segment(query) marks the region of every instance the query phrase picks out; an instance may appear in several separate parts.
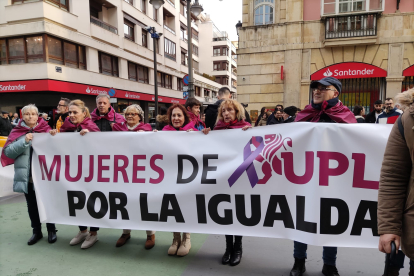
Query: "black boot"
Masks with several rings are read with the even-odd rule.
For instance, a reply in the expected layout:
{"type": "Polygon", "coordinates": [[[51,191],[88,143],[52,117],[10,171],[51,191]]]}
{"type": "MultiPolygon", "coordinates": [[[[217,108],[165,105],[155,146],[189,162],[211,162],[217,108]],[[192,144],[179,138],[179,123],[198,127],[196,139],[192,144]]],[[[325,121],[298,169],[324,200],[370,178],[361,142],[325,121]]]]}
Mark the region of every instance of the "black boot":
{"type": "Polygon", "coordinates": [[[325,276],[340,276],[338,271],[336,267],[337,266],[328,265],[324,264],[322,272],[325,276]]]}
{"type": "Polygon", "coordinates": [[[222,264],[229,264],[231,259],[231,257],[233,254],[234,249],[233,245],[233,241],[229,242],[226,241],[226,250],[222,258],[222,264]]]}
{"type": "Polygon", "coordinates": [[[399,276],[399,274],[400,268],[395,267],[390,265],[388,269],[388,271],[387,275],[382,275],[385,276],[399,276]]]}
{"type": "Polygon", "coordinates": [[[36,243],[41,239],[43,238],[42,232],[36,232],[38,233],[33,233],[32,237],[28,240],[28,245],[32,245],[36,243]]]}
{"type": "Polygon", "coordinates": [[[414,268],[412,267],[410,267],[410,269],[409,276],[414,276],[414,268]]]}
{"type": "Polygon", "coordinates": [[[291,271],[290,272],[290,276],[302,276],[305,271],[306,271],[305,262],[306,259],[299,259],[295,258],[295,262],[293,267],[291,271]]]}
{"type": "Polygon", "coordinates": [[[234,244],[234,248],[233,253],[230,260],[230,264],[231,266],[235,266],[239,264],[242,258],[242,243],[241,241],[239,242],[235,242],[234,244]]]}
{"type": "Polygon", "coordinates": [[[57,235],[56,234],[57,230],[53,230],[55,231],[48,231],[48,242],[51,243],[55,243],[57,239],[57,235]]]}

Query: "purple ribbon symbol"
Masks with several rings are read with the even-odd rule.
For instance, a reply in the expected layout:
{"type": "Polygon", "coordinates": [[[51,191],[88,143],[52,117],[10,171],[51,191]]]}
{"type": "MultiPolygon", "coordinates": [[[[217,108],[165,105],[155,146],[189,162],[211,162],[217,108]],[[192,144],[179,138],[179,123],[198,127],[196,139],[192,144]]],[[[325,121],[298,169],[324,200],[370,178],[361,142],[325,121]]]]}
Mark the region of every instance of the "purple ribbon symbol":
{"type": "Polygon", "coordinates": [[[264,147],[264,142],[262,137],[258,136],[251,138],[244,148],[243,154],[244,160],[242,164],[238,167],[228,180],[230,187],[237,181],[242,174],[246,171],[252,188],[257,184],[259,180],[255,169],[253,163],[257,156],[259,156],[262,151],[264,147]],[[250,146],[252,143],[257,147],[252,153],[250,146]]]}

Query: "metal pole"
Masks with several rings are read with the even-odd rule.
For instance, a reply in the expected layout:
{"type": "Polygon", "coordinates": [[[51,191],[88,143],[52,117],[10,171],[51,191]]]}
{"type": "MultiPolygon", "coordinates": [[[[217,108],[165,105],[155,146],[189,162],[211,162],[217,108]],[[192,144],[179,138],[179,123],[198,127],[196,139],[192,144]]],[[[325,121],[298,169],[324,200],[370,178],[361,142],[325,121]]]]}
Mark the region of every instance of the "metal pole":
{"type": "MultiPolygon", "coordinates": [[[[154,79],[155,97],[154,95],[155,103],[155,121],[158,114],[158,90],[157,71],[157,51],[156,53],[157,45],[157,41],[156,36],[155,29],[153,26],[152,28],[153,45],[154,59],[154,79]]],[[[156,120],[156,130],[158,126],[158,123],[156,120]]]]}
{"type": "Polygon", "coordinates": [[[192,44],[192,37],[191,16],[191,0],[187,0],[187,22],[188,42],[188,65],[189,71],[188,73],[189,77],[188,92],[188,96],[189,98],[193,98],[195,97],[194,88],[193,83],[194,85],[193,72],[193,66],[192,51],[193,53],[192,44]]]}

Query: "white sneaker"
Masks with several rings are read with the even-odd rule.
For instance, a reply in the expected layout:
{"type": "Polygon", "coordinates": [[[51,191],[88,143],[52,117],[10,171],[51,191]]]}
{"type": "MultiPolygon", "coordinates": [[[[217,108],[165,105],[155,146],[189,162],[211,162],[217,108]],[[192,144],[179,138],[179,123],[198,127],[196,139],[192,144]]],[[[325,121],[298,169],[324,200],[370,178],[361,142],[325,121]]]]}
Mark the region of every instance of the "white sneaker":
{"type": "Polygon", "coordinates": [[[88,232],[82,233],[80,230],[79,233],[70,241],[70,245],[76,245],[84,241],[88,234],[88,232]]]}
{"type": "Polygon", "coordinates": [[[88,233],[88,234],[81,246],[82,249],[86,249],[92,247],[98,240],[97,234],[95,235],[90,235],[90,233],[88,233]]]}

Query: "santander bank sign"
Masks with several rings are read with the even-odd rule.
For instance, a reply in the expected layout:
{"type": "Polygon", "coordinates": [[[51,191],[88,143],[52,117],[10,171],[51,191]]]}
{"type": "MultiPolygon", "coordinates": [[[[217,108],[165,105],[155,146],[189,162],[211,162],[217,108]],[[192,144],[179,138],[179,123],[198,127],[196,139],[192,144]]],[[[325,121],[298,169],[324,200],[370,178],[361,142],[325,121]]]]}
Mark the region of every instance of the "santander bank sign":
{"type": "Polygon", "coordinates": [[[334,77],[338,79],[359,78],[365,78],[386,77],[388,72],[383,69],[369,64],[352,62],[344,62],[346,63],[341,63],[329,66],[321,69],[317,71],[311,75],[311,80],[319,80],[326,77],[334,77]]]}

